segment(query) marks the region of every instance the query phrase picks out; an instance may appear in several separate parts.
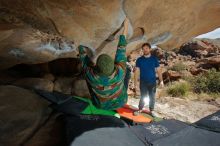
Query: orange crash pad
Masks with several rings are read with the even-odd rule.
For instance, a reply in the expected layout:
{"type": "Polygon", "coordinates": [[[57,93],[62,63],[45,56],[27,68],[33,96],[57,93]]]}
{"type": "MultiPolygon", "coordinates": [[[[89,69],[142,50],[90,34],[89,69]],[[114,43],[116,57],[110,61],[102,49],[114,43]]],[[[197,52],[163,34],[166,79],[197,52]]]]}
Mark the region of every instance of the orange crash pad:
{"type": "Polygon", "coordinates": [[[133,113],[138,110],[133,108],[132,108],[128,106],[124,106],[126,107],[122,107],[116,110],[121,117],[131,120],[134,122],[141,123],[148,123],[152,121],[152,119],[141,114],[135,116],[133,113]]]}

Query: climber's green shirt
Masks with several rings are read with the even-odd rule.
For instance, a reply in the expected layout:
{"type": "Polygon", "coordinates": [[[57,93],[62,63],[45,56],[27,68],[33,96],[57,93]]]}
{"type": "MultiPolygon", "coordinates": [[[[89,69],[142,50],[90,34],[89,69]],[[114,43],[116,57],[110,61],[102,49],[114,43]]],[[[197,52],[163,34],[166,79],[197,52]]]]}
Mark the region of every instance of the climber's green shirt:
{"type": "Polygon", "coordinates": [[[93,67],[88,66],[89,61],[90,61],[88,56],[84,53],[84,49],[81,45],[79,48],[80,55],[80,59],[82,62],[83,69],[84,75],[85,77],[90,90],[90,93],[92,97],[93,104],[94,104],[99,108],[101,108],[107,110],[113,110],[123,106],[127,101],[127,92],[124,85],[124,81],[126,70],[126,47],[127,43],[124,35],[120,35],[119,41],[115,57],[115,66],[113,74],[110,76],[102,76],[98,75],[93,67]]]}

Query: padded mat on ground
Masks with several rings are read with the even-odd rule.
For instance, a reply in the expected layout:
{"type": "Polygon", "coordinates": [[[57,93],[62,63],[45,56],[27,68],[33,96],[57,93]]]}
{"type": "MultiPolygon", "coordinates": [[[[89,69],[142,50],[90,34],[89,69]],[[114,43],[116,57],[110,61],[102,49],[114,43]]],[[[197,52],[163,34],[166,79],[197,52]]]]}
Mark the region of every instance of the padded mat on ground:
{"type": "Polygon", "coordinates": [[[90,99],[74,96],[68,95],[58,92],[51,92],[40,90],[36,90],[36,94],[37,93],[52,103],[51,107],[57,111],[65,114],[74,115],[86,114],[107,115],[113,116],[120,117],[115,111],[105,110],[97,108],[93,105],[91,100],[90,99]]]}
{"type": "Polygon", "coordinates": [[[95,146],[144,146],[144,143],[137,138],[132,132],[126,124],[126,123],[122,121],[122,120],[115,117],[109,116],[84,115],[83,115],[79,117],[68,116],[65,118],[66,128],[66,132],[68,143],[72,146],[90,146],[88,145],[95,146]]]}
{"type": "Polygon", "coordinates": [[[185,123],[177,120],[163,120],[163,121],[146,124],[134,125],[136,126],[131,126],[131,130],[144,142],[149,145],[153,143],[155,141],[162,138],[166,137],[179,131],[183,129],[188,127],[189,126],[185,123]]]}
{"type": "Polygon", "coordinates": [[[153,146],[220,146],[220,133],[210,131],[198,128],[192,127],[194,126],[190,126],[176,133],[171,135],[164,138],[162,138],[154,142],[153,141],[153,146]]]}
{"type": "Polygon", "coordinates": [[[204,118],[203,118],[200,120],[194,123],[194,124],[196,127],[205,129],[217,132],[220,132],[220,110],[216,112],[215,113],[208,116],[204,118]]]}

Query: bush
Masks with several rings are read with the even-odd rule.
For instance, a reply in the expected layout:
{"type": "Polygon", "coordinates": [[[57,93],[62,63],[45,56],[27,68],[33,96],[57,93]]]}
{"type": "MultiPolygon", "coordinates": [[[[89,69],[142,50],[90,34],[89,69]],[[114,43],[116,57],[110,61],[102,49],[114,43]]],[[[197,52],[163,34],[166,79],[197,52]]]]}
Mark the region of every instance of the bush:
{"type": "Polygon", "coordinates": [[[186,70],[186,65],[185,65],[181,62],[179,62],[177,63],[170,68],[170,70],[181,72],[180,71],[186,70]]]}
{"type": "Polygon", "coordinates": [[[199,75],[193,79],[192,79],[194,91],[197,93],[203,93],[201,92],[208,93],[220,93],[220,72],[218,72],[214,69],[212,69],[205,73],[203,73],[199,75]]]}
{"type": "Polygon", "coordinates": [[[170,96],[176,97],[181,96],[179,97],[186,96],[188,94],[191,88],[190,84],[187,82],[176,82],[174,83],[168,87],[167,92],[170,96]]]}

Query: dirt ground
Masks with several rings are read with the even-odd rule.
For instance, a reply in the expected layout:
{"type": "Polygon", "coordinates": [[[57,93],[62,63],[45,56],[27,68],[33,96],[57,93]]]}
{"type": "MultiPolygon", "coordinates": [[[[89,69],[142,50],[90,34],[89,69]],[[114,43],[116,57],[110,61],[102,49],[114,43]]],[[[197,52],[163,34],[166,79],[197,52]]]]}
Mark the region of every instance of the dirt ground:
{"type": "MultiPolygon", "coordinates": [[[[192,123],[204,117],[217,111],[218,110],[220,110],[220,105],[216,105],[211,103],[199,101],[194,101],[185,99],[170,97],[159,97],[161,98],[156,98],[156,102],[155,107],[156,116],[163,118],[171,119],[175,119],[186,122],[192,123]]],[[[138,107],[139,99],[137,98],[129,97],[128,102],[128,104],[138,107]]],[[[148,103],[146,103],[145,108],[148,109],[148,103]]]]}

